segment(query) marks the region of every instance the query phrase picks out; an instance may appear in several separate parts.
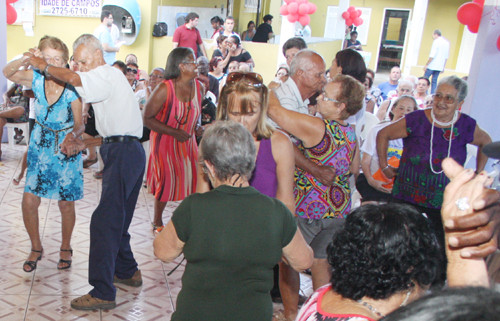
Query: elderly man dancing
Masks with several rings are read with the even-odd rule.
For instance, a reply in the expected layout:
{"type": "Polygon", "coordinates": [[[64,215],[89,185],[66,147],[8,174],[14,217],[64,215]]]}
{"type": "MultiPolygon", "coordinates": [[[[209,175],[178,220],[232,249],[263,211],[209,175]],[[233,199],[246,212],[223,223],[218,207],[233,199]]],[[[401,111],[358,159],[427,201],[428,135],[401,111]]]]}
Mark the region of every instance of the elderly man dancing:
{"type": "MultiPolygon", "coordinates": [[[[138,139],[142,136],[143,125],[140,110],[131,88],[121,71],[106,64],[103,57],[103,49],[98,39],[91,35],[85,33],[73,43],[74,59],[79,68],[79,72],[74,72],[68,69],[55,67],[32,54],[29,61],[34,68],[72,85],[86,102],[93,104],[96,120],[96,129],[103,138],[103,144],[100,150],[105,165],[104,169],[100,201],[92,216],[90,228],[89,282],[94,288],[87,294],[71,301],[71,307],[78,310],[110,309],[115,307],[116,289],[113,284],[118,282],[133,286],[142,286],[142,278],[130,246],[130,236],[128,232],[141,186],[145,165],[145,153],[138,139]]],[[[77,153],[85,147],[81,140],[75,137],[69,153],[77,153]]]]}

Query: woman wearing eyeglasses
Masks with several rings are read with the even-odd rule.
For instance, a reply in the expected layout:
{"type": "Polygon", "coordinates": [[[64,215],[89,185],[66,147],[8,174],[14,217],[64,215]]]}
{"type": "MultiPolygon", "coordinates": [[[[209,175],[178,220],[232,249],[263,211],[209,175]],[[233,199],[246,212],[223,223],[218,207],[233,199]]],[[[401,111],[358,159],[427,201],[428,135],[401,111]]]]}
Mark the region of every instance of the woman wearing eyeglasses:
{"type": "MultiPolygon", "coordinates": [[[[257,158],[254,172],[249,181],[250,185],[256,188],[259,192],[282,201],[293,214],[295,209],[293,191],[294,157],[293,147],[289,137],[282,132],[273,128],[268,122],[267,114],[268,104],[268,89],[263,83],[262,77],[256,73],[246,73],[234,72],[227,76],[226,83],[221,93],[217,111],[217,120],[231,120],[241,123],[252,135],[257,151],[257,158]]],[[[294,319],[297,313],[298,299],[298,291],[293,300],[287,291],[290,287],[290,283],[294,282],[298,288],[300,282],[297,273],[290,273],[291,267],[282,262],[280,266],[281,280],[281,295],[285,309],[285,314],[290,320],[294,319]]],[[[204,192],[209,190],[208,175],[199,172],[199,176],[197,184],[197,192],[204,192]]]]}
{"type": "Polygon", "coordinates": [[[475,120],[459,111],[467,94],[467,82],[455,76],[449,76],[440,81],[434,96],[432,108],[416,111],[407,115],[397,122],[386,127],[380,131],[377,137],[377,151],[380,167],[384,175],[389,179],[396,177],[392,192],[393,198],[398,201],[412,204],[428,216],[439,241],[444,255],[444,234],[440,211],[443,201],[444,188],[449,183],[449,179],[444,175],[441,165],[442,160],[449,156],[462,165],[466,162],[467,153],[466,144],[478,145],[476,171],[478,173],[483,170],[488,157],[482,153],[482,147],[491,141],[490,136],[477,125],[475,120]],[[403,150],[399,167],[397,171],[387,163],[387,155],[388,141],[403,137],[403,150]]]}
{"type": "Polygon", "coordinates": [[[3,70],[5,77],[16,83],[31,87],[36,98],[34,104],[36,120],[28,147],[26,185],[24,191],[22,203],[23,220],[31,242],[31,250],[28,257],[23,266],[24,272],[33,272],[37,267],[37,263],[42,257],[43,249],[38,228],[39,224],[38,209],[42,198],[57,200],[61,214],[62,236],[60,251],[60,259],[56,267],[61,270],[70,268],[72,263],[71,257],[73,252],[70,243],[75,220],[75,201],[83,198],[83,181],[81,153],[75,149],[67,150],[67,146],[71,146],[76,138],[81,136],[85,130],[82,118],[82,104],[74,87],[59,81],[51,76],[47,71],[49,66],[65,67],[69,57],[68,48],[60,39],[46,35],[40,41],[37,49],[30,49],[31,54],[44,59],[48,65],[44,70],[28,69],[20,70],[21,65],[26,67],[29,58],[28,54],[7,64],[3,70]]]}
{"type": "Polygon", "coordinates": [[[198,156],[198,149],[194,135],[196,124],[201,112],[201,103],[204,96],[204,87],[197,79],[197,67],[193,51],[189,48],[180,47],[174,49],[168,57],[164,76],[165,80],[156,87],[146,104],[144,115],[144,121],[146,126],[151,129],[150,140],[150,155],[147,179],[148,185],[155,198],[153,229],[156,233],[163,228],[162,213],[168,201],[175,201],[182,200],[195,191],[197,174],[196,167],[198,156]]]}
{"type": "Polygon", "coordinates": [[[270,117],[283,129],[298,139],[298,147],[305,156],[315,163],[336,168],[336,176],[330,186],[323,185],[312,174],[297,168],[295,172],[295,205],[298,224],[306,240],[314,250],[315,259],[311,269],[314,290],[325,284],[330,280],[328,263],[326,257],[326,248],[334,233],[341,228],[344,218],[350,213],[351,203],[349,178],[354,157],[357,152],[356,136],[353,127],[345,120],[350,116],[355,114],[362,108],[365,95],[364,86],[356,79],[347,75],[337,75],[324,87],[324,91],[317,99],[318,105],[317,110],[322,118],[307,115],[288,110],[282,107],[274,95],[270,95],[269,112],[270,117]]]}

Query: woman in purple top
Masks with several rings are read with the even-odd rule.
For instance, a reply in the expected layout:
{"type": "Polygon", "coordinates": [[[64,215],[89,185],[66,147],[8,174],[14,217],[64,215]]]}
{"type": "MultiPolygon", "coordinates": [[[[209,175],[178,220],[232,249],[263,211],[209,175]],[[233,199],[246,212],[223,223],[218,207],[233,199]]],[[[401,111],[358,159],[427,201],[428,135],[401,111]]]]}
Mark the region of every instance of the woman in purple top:
{"type": "MultiPolygon", "coordinates": [[[[291,212],[295,214],[295,205],[293,192],[294,158],[293,146],[288,136],[282,132],[273,128],[267,121],[268,97],[268,89],[262,82],[262,78],[259,74],[234,72],[228,75],[225,85],[221,92],[217,113],[217,120],[233,120],[242,124],[252,133],[257,150],[256,166],[252,177],[249,183],[260,192],[283,202],[291,212]]],[[[280,288],[285,310],[285,315],[293,320],[298,311],[298,289],[300,284],[298,274],[286,264],[280,262],[280,273],[282,273],[280,288]],[[292,288],[297,290],[288,290],[292,288]]],[[[208,183],[205,177],[198,177],[197,192],[208,190],[208,183]]]]}
{"type": "Polygon", "coordinates": [[[444,187],[450,182],[441,169],[441,161],[447,157],[451,157],[463,166],[465,162],[467,153],[466,144],[478,145],[476,172],[483,171],[488,156],[482,153],[482,147],[491,141],[490,136],[477,125],[475,120],[459,111],[467,94],[467,83],[454,75],[441,80],[435,94],[432,108],[416,111],[407,115],[399,121],[386,127],[380,131],[377,137],[377,152],[379,159],[379,164],[385,176],[389,178],[396,177],[392,193],[393,198],[399,201],[412,204],[428,215],[440,242],[444,247],[444,235],[440,212],[443,200],[444,187]],[[387,152],[388,140],[403,138],[403,151],[398,171],[387,164],[387,152]]]}

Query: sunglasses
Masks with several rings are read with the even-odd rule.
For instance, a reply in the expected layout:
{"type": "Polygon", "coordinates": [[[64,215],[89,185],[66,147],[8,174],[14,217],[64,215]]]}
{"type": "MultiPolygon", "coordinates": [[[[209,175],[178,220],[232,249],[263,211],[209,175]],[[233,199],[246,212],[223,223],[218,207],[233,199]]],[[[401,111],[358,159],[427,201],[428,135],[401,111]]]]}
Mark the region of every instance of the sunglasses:
{"type": "Polygon", "coordinates": [[[131,72],[135,74],[137,74],[138,70],[137,72],[137,69],[129,68],[127,68],[127,72],[131,72]]]}
{"type": "Polygon", "coordinates": [[[257,73],[251,72],[249,73],[233,72],[228,75],[226,80],[226,84],[234,84],[241,81],[245,80],[245,82],[247,85],[259,88],[263,86],[263,79],[261,75],[257,73]]]}

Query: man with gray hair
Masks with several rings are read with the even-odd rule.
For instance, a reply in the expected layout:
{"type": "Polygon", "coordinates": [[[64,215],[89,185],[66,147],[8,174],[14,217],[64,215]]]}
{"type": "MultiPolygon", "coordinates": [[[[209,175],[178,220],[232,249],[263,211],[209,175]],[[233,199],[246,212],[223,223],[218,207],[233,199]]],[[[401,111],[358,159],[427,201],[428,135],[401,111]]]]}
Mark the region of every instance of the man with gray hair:
{"type": "MultiPolygon", "coordinates": [[[[304,49],[297,52],[291,61],[290,66],[290,78],[274,90],[275,94],[283,107],[304,114],[309,114],[308,110],[309,98],[318,92],[322,91],[327,82],[325,74],[326,65],[323,58],[317,53],[308,49],[304,49]]],[[[293,320],[297,313],[298,306],[300,281],[298,273],[285,263],[280,263],[280,272],[281,276],[279,285],[284,307],[284,313],[287,320],[293,320]]],[[[297,147],[295,147],[295,162],[296,166],[309,172],[325,185],[331,185],[336,174],[335,169],[327,166],[319,166],[307,159],[297,147]]]]}
{"type": "MultiPolygon", "coordinates": [[[[84,34],[77,39],[73,45],[74,59],[79,68],[78,72],[52,66],[34,55],[30,56],[30,65],[59,80],[73,85],[82,98],[94,106],[96,129],[103,138],[103,144],[100,149],[104,164],[101,196],[99,204],[92,215],[90,226],[89,283],[94,287],[89,293],[71,301],[71,307],[80,310],[111,309],[116,306],[116,289],[112,283],[121,283],[136,287],[142,285],[142,278],[130,246],[130,236],[128,232],[141,186],[145,167],[145,152],[138,139],[142,136],[143,124],[140,109],[130,85],[121,71],[106,64],[103,55],[103,49],[98,39],[92,35],[84,34]]],[[[85,144],[77,137],[73,137],[69,152],[76,154],[85,148],[85,144]]]]}
{"type": "Polygon", "coordinates": [[[448,41],[443,37],[440,30],[436,29],[433,34],[433,39],[434,39],[428,61],[424,67],[424,77],[428,79],[432,76],[431,87],[431,94],[435,93],[437,82],[439,76],[444,70],[447,60],[449,56],[450,45],[448,41]]]}

